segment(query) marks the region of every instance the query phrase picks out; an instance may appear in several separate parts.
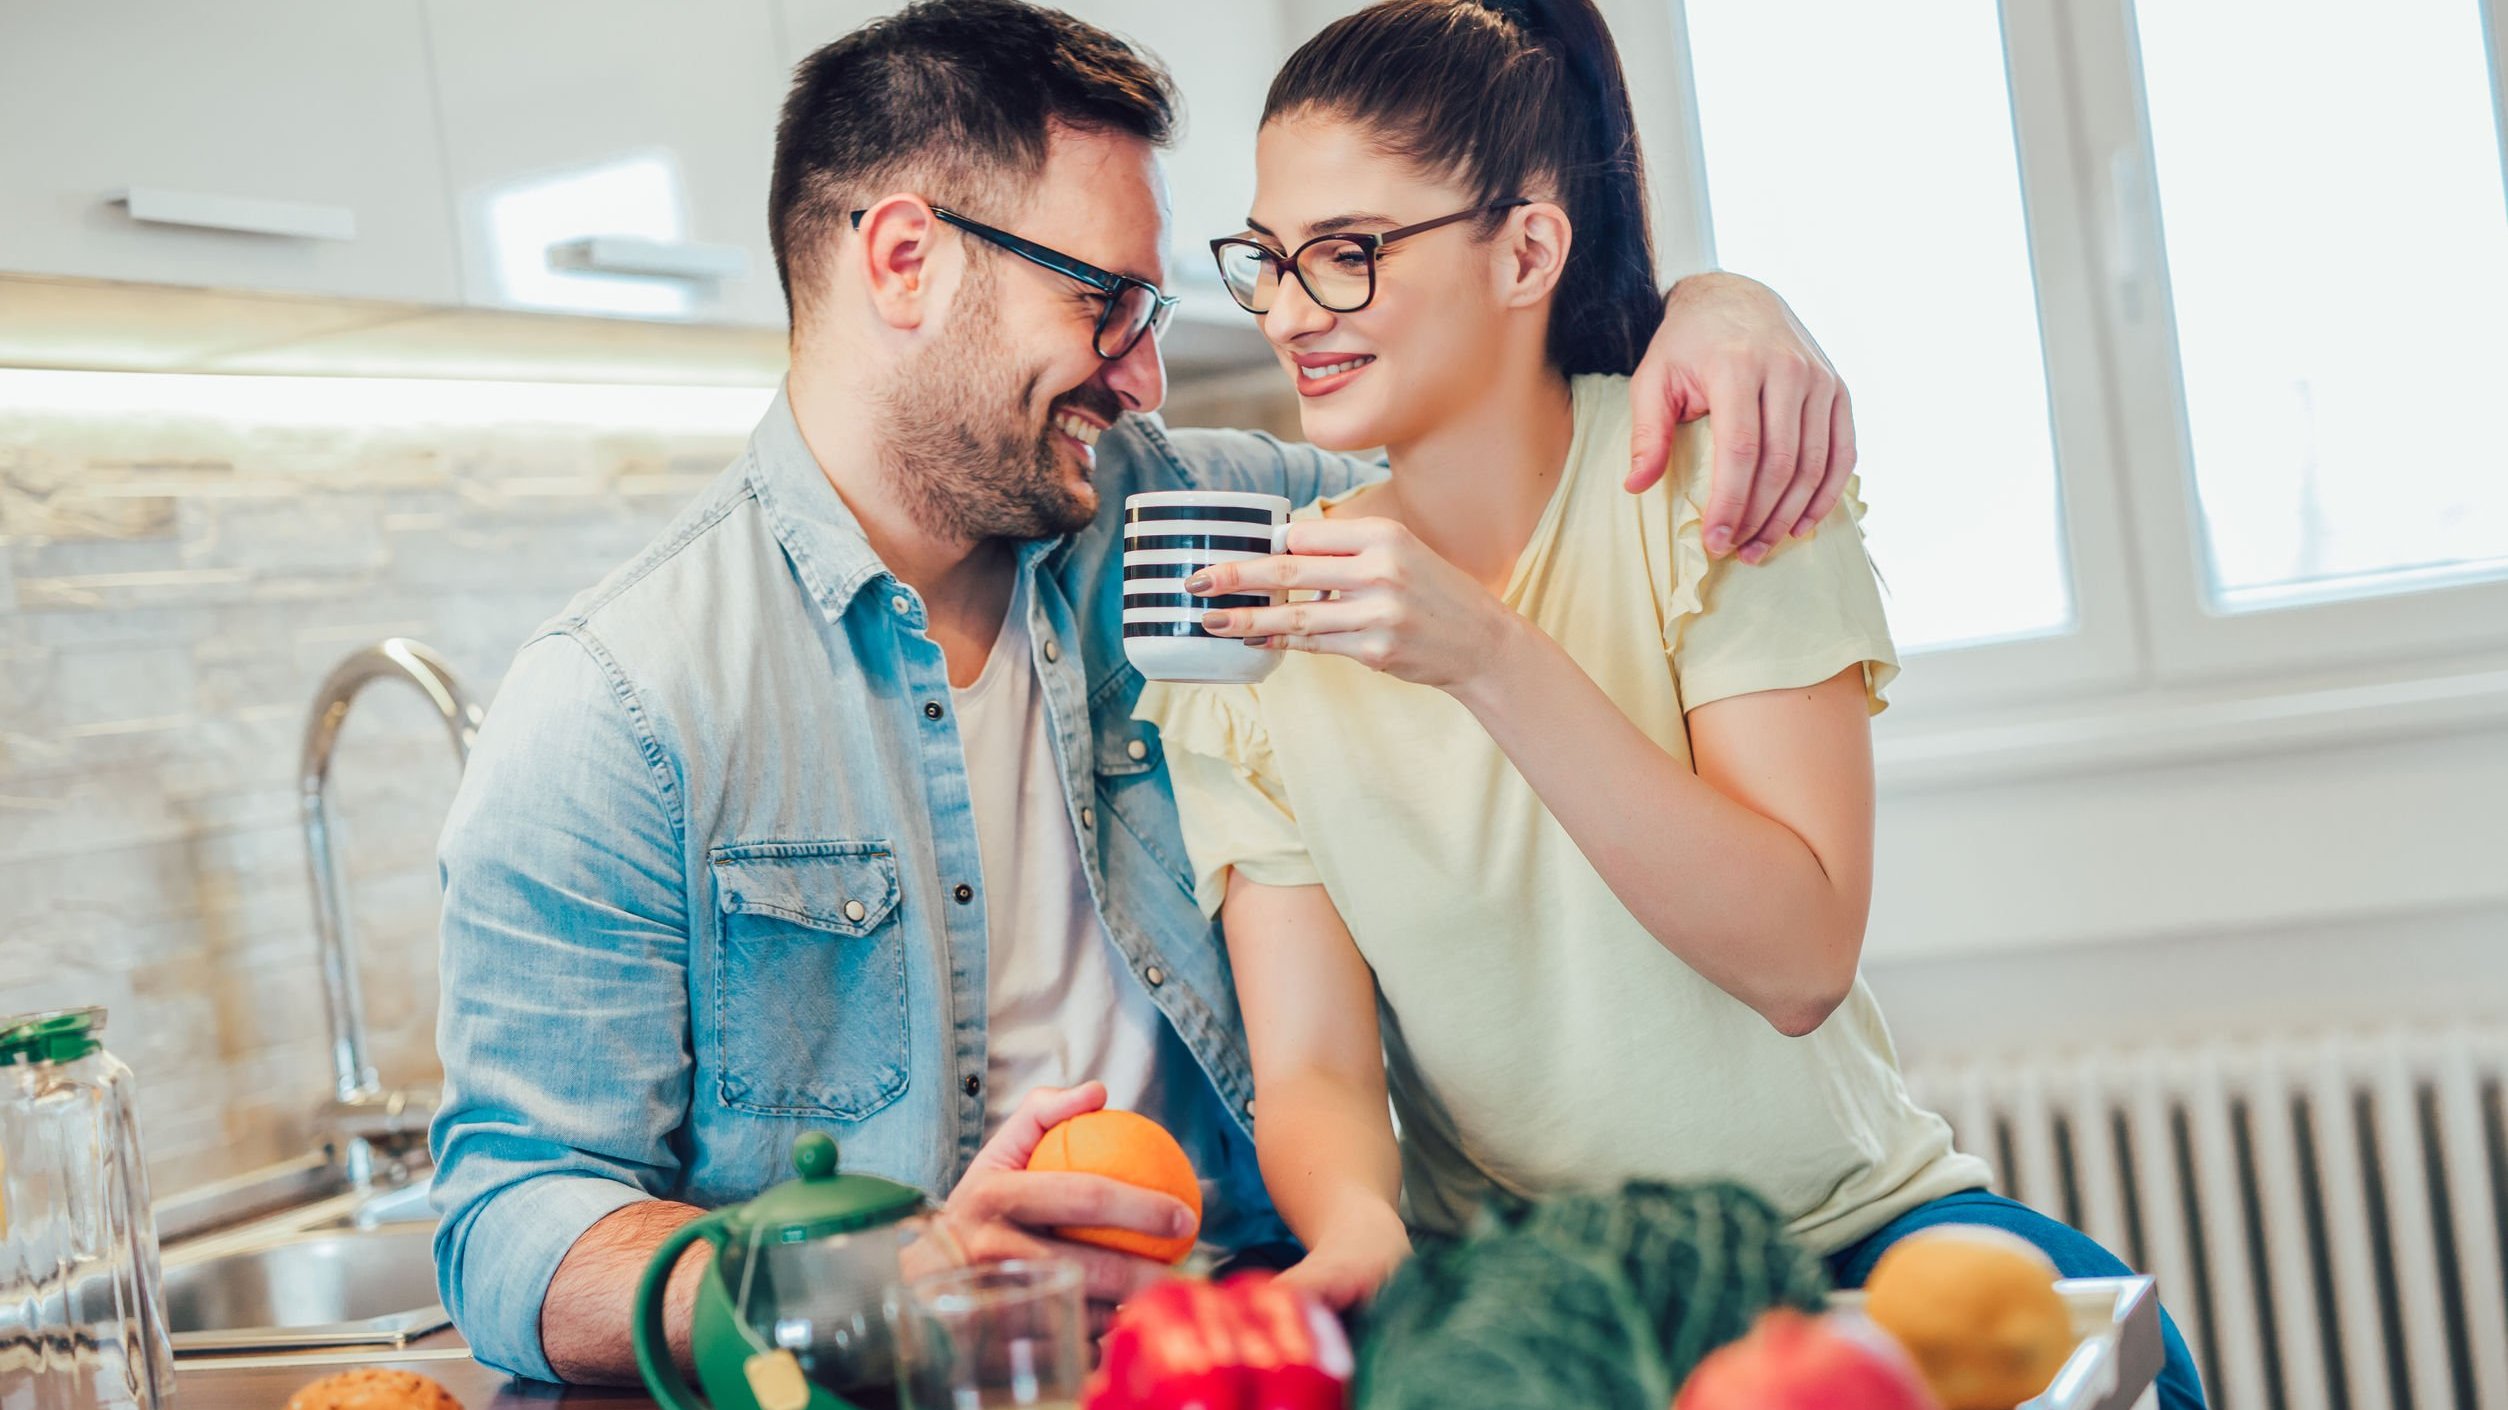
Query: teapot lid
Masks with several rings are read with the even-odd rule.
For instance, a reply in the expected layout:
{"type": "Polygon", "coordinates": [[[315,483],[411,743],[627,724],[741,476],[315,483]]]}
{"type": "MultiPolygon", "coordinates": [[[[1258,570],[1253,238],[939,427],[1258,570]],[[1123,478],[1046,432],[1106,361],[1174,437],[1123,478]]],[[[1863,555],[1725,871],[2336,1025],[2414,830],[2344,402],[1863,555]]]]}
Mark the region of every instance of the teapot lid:
{"type": "Polygon", "coordinates": [[[839,1173],[837,1142],[825,1133],[809,1132],[796,1139],[793,1158],[797,1178],[780,1183],[733,1211],[729,1222],[745,1237],[762,1242],[793,1243],[892,1223],[923,1211],[927,1204],[924,1194],[915,1188],[874,1175],[839,1173]]]}
{"type": "Polygon", "coordinates": [[[100,1045],[94,1034],[103,1027],[105,1014],[101,1007],[89,1007],[0,1017],[0,1066],[23,1062],[36,1065],[76,1060],[96,1051],[100,1045]]]}

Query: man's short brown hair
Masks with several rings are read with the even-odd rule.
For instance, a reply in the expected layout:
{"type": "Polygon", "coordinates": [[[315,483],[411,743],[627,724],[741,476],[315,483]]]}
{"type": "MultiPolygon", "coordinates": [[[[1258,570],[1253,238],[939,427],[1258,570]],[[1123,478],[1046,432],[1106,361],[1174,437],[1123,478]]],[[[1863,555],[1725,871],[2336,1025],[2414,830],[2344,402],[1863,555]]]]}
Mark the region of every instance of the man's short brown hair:
{"type": "Polygon", "coordinates": [[[969,205],[979,218],[1022,191],[1043,166],[1053,125],[1126,134],[1163,146],[1172,136],[1175,101],[1171,81],[1156,62],[1105,30],[1023,0],[922,0],[820,48],[799,65],[778,126],[769,211],[771,239],[787,305],[798,322],[818,252],[843,229],[849,214],[909,177],[928,200],[969,205]]]}

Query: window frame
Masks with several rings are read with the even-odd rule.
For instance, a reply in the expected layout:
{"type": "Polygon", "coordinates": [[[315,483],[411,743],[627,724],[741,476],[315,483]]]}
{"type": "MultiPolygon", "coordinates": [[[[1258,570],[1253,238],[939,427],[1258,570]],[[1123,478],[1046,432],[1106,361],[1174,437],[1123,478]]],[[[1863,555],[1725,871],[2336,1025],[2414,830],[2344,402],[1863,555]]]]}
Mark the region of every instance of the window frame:
{"type": "MultiPolygon", "coordinates": [[[[2132,0],[2004,0],[1998,5],[2029,256],[2035,285],[2073,614],[2071,629],[2018,639],[1914,650],[1893,694],[1910,723],[2155,690],[2216,689],[2222,682],[2277,677],[2321,683],[2328,668],[2388,672],[2402,659],[2432,660],[2432,676],[2508,651],[2508,577],[2224,611],[2212,603],[2141,69],[2132,0]]],[[[1670,75],[1671,97],[1639,107],[1654,170],[1658,224],[1683,268],[1715,266],[1714,229],[1684,0],[1620,0],[1649,11],[1657,30],[1635,15],[1638,44],[1628,60],[1670,75]]],[[[2481,0],[2501,150],[2508,148],[2508,0],[2481,0]]],[[[1874,499],[1887,504],[1887,482],[1876,482],[1874,499]]]]}
{"type": "MultiPolygon", "coordinates": [[[[2223,609],[2213,601],[2161,209],[2154,142],[2146,100],[2133,0],[2061,0],[2080,100],[2080,143],[2109,178],[2092,189],[2088,228],[2101,232],[2110,273],[2101,290],[2106,338],[2125,453],[2122,463],[2145,587],[2147,648],[2155,677],[2172,682],[2207,682],[2339,665],[2363,666],[2409,658],[2475,656],[2508,648],[2508,576],[2421,587],[2402,586],[2245,609],[2223,609]]],[[[2503,101],[2503,0],[2481,0],[2492,78],[2492,111],[2502,150],[2508,152],[2508,106],[2503,101]]]]}

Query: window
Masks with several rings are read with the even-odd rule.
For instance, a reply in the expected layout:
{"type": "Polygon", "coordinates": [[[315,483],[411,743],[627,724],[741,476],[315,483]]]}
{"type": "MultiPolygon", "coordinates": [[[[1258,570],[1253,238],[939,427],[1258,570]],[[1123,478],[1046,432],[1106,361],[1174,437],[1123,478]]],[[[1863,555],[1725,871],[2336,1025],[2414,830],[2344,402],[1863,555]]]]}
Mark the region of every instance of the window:
{"type": "Polygon", "coordinates": [[[1998,16],[1987,4],[1876,5],[1867,0],[1688,0],[1687,11],[1717,262],[1782,289],[1855,390],[1859,456],[1877,491],[1865,526],[1902,648],[1937,647],[2060,631],[2073,624],[2048,400],[1998,16]],[[1969,409],[1953,426],[1952,402],[1969,409]]]}
{"type": "Polygon", "coordinates": [[[1667,108],[1690,149],[1656,161],[1706,214],[1716,263],[1766,279],[1793,302],[1853,386],[1872,511],[1866,526],[1903,648],[1927,656],[1901,686],[1955,683],[1940,704],[2248,678],[2321,676],[2328,664],[2408,657],[2430,670],[2508,648],[2508,295],[2508,200],[2499,69],[2508,63],[2508,0],[2286,0],[2017,0],[1874,6],[1866,0],[1669,0],[1689,92],[1667,108]]]}
{"type": "Polygon", "coordinates": [[[2508,208],[2480,8],[2463,0],[2394,0],[2370,8],[2321,0],[2277,4],[2267,25],[2249,0],[2169,0],[2137,6],[2139,40],[2211,599],[2222,609],[2246,610],[2508,569],[2508,458],[2495,412],[2508,388],[2508,208]]]}

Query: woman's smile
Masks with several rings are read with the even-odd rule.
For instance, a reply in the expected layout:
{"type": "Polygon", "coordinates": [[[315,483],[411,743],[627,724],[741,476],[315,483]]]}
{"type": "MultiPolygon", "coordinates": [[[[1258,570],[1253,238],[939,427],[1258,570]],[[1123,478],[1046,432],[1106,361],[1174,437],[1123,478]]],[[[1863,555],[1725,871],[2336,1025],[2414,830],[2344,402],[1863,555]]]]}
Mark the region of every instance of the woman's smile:
{"type": "Polygon", "coordinates": [[[1332,352],[1293,354],[1290,359],[1296,370],[1296,389],[1302,397],[1314,398],[1327,395],[1348,385],[1357,374],[1376,360],[1373,355],[1332,352]]]}

